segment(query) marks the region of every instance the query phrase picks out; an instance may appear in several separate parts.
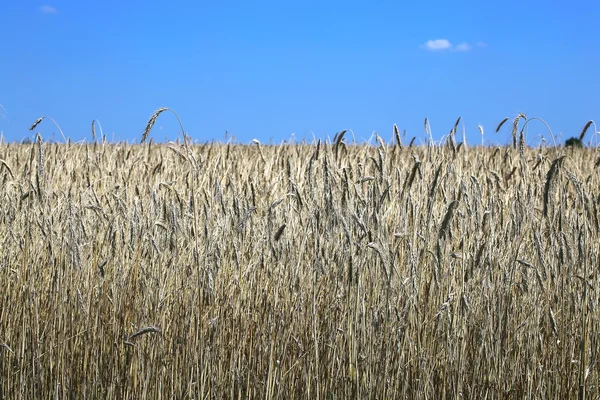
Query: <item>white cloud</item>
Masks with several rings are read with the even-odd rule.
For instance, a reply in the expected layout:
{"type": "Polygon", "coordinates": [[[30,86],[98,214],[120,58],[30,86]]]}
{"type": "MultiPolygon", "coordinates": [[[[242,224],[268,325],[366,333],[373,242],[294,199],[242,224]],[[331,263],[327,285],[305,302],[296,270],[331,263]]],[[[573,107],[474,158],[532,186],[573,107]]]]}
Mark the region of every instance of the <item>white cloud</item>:
{"type": "Polygon", "coordinates": [[[55,14],[57,13],[57,9],[55,7],[48,5],[43,5],[39,7],[39,11],[46,14],[55,14]]]}
{"type": "Polygon", "coordinates": [[[471,50],[472,46],[465,42],[461,42],[463,43],[458,44],[455,48],[456,51],[465,52],[471,50]]]}
{"type": "Polygon", "coordinates": [[[424,45],[424,47],[428,50],[435,51],[444,50],[452,48],[452,46],[451,42],[446,39],[436,39],[434,40],[428,40],[424,45]]]}
{"type": "MultiPolygon", "coordinates": [[[[448,51],[463,52],[467,52],[473,49],[473,45],[466,42],[462,42],[457,45],[453,45],[449,40],[445,39],[436,39],[434,40],[429,40],[424,44],[421,47],[427,50],[432,51],[448,51]]],[[[488,47],[487,43],[481,41],[477,41],[474,46],[480,48],[488,47]]]]}

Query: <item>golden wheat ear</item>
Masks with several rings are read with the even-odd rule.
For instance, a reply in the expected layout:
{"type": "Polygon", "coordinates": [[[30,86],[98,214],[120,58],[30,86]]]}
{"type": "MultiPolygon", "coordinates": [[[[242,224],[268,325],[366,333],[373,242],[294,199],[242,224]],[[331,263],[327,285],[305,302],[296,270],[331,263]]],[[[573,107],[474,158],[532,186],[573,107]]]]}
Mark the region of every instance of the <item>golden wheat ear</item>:
{"type": "Polygon", "coordinates": [[[518,126],[520,119],[527,120],[527,117],[525,113],[520,113],[514,118],[513,123],[512,132],[513,146],[516,150],[517,146],[517,138],[518,126]]]}
{"type": "Polygon", "coordinates": [[[147,139],[150,132],[155,124],[157,119],[159,115],[165,111],[169,110],[169,108],[163,107],[158,109],[157,109],[151,116],[142,135],[141,142],[139,143],[144,143],[147,139]]]}
{"type": "Polygon", "coordinates": [[[398,127],[396,124],[394,124],[393,129],[394,134],[396,142],[396,144],[398,147],[402,147],[402,143],[398,127]]]}

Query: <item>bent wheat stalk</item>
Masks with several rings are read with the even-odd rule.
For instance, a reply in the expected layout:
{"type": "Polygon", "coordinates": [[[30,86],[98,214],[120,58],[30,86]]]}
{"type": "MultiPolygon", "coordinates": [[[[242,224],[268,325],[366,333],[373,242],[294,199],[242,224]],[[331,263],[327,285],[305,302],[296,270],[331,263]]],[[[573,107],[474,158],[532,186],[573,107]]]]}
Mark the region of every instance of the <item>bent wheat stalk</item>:
{"type": "Polygon", "coordinates": [[[35,121],[29,129],[31,131],[32,131],[45,119],[52,121],[59,131],[65,143],[67,143],[67,139],[64,134],[62,130],[58,124],[53,118],[46,116],[42,116],[35,121]]]}

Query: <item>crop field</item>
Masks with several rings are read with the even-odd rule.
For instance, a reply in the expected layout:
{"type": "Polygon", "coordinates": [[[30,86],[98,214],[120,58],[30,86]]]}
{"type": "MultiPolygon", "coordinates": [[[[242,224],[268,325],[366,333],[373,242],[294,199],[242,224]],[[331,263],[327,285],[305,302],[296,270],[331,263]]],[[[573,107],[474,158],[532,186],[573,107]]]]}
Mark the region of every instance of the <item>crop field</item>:
{"type": "Polygon", "coordinates": [[[594,148],[536,147],[477,147],[448,143],[426,147],[399,143],[347,144],[341,133],[333,142],[268,145],[160,143],[46,143],[40,135],[30,144],[0,144],[0,398],[5,399],[207,399],[303,398],[312,399],[598,398],[600,394],[599,229],[600,153],[594,148]]]}

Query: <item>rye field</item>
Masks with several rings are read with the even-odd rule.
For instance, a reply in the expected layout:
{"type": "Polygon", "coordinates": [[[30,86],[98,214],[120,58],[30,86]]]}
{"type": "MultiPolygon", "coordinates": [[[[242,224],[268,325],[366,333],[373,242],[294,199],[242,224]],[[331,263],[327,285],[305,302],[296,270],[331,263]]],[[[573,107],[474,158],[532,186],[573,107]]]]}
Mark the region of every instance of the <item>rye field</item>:
{"type": "Polygon", "coordinates": [[[52,144],[39,137],[30,144],[0,144],[0,399],[295,399],[445,399],[598,398],[600,394],[600,320],[599,303],[600,281],[600,153],[593,148],[458,145],[452,140],[433,146],[400,143],[348,144],[341,133],[331,142],[268,145],[161,143],[125,144],[104,142],[52,144]]]}

